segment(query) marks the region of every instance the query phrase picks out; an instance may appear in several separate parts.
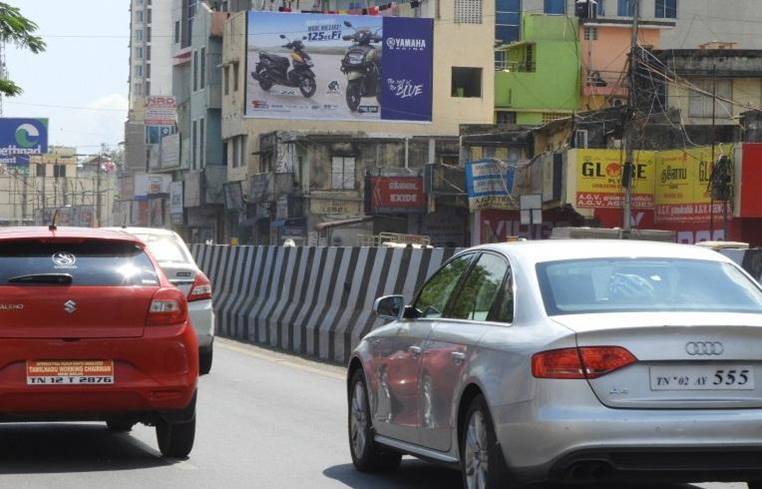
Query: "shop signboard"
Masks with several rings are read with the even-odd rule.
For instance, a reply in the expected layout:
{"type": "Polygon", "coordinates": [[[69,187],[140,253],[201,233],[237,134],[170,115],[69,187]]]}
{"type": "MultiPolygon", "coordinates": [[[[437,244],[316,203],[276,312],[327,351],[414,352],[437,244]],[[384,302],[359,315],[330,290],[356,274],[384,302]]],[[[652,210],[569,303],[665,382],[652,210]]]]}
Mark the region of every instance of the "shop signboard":
{"type": "Polygon", "coordinates": [[[433,72],[433,19],[332,14],[288,13],[249,11],[248,15],[245,113],[247,117],[285,119],[430,122],[432,110],[433,72]]]}
{"type": "Polygon", "coordinates": [[[421,177],[409,176],[399,176],[397,177],[372,177],[370,181],[372,190],[371,199],[371,211],[375,213],[416,213],[425,211],[426,201],[426,195],[423,189],[423,181],[421,177]]]}
{"type": "MultiPolygon", "coordinates": [[[[623,153],[619,150],[597,149],[576,150],[576,207],[589,209],[610,208],[622,208],[624,203],[624,190],[622,186],[623,160],[623,153]]],[[[635,159],[633,171],[632,202],[632,209],[654,209],[654,193],[655,153],[651,151],[637,151],[635,155],[635,159]]]]}
{"type": "Polygon", "coordinates": [[[515,167],[496,159],[485,159],[485,160],[466,162],[466,185],[470,211],[485,209],[516,209],[515,199],[511,197],[514,189],[515,177],[515,167]]]}

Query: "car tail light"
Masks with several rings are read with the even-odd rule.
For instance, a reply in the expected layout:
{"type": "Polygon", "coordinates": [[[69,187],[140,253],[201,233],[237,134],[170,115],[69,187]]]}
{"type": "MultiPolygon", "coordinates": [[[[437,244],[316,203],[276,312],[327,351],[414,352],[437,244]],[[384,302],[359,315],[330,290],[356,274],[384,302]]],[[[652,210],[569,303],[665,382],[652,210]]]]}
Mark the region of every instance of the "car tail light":
{"type": "Polygon", "coordinates": [[[205,274],[201,271],[197,272],[195,280],[188,295],[188,301],[195,301],[208,299],[212,299],[212,290],[211,283],[205,274]]]}
{"type": "Polygon", "coordinates": [[[636,362],[637,358],[624,348],[611,346],[568,348],[548,351],[535,354],[532,358],[532,373],[535,378],[567,379],[592,379],[601,377],[636,362]]]}
{"type": "Polygon", "coordinates": [[[147,326],[175,325],[184,323],[187,319],[187,302],[182,293],[178,289],[172,288],[162,288],[155,293],[151,301],[146,321],[147,326]]]}

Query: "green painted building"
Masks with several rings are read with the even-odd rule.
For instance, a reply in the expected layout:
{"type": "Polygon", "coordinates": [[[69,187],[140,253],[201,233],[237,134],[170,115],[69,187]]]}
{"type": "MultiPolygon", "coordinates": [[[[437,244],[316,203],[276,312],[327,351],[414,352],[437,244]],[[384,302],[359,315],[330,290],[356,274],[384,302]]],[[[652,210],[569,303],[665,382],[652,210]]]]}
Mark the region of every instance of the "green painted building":
{"type": "Polygon", "coordinates": [[[577,18],[557,15],[523,14],[522,19],[522,39],[518,42],[496,47],[495,100],[496,119],[498,123],[513,123],[523,125],[539,125],[572,113],[580,107],[580,59],[577,18]]]}

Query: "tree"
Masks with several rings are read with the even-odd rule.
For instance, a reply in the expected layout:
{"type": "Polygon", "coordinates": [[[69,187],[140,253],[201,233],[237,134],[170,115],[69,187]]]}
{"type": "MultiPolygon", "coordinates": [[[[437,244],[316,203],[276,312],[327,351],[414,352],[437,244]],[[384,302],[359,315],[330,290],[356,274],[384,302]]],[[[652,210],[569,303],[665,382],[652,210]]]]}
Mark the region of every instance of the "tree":
{"type": "MultiPolygon", "coordinates": [[[[19,8],[10,5],[4,2],[0,2],[0,42],[11,42],[20,48],[27,49],[33,53],[37,54],[44,51],[46,47],[44,40],[39,36],[33,35],[38,28],[37,24],[24,17],[21,13],[19,8]]],[[[15,96],[21,94],[23,90],[11,80],[5,79],[0,79],[0,95],[11,96],[15,96]]]]}

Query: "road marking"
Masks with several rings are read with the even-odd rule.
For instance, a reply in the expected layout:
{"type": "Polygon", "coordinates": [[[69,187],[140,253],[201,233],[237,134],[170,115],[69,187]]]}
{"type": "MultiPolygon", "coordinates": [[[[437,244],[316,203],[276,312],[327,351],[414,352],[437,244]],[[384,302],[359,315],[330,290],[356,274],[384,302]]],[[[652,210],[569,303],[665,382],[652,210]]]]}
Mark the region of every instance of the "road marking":
{"type": "MultiPolygon", "coordinates": [[[[266,352],[266,350],[254,351],[252,350],[258,347],[251,345],[240,346],[231,340],[221,340],[218,337],[217,344],[222,348],[265,361],[282,365],[292,368],[317,374],[326,377],[341,380],[347,379],[339,367],[335,367],[327,365],[321,365],[320,367],[308,365],[302,362],[285,358],[287,355],[283,354],[266,352]]],[[[307,360],[302,361],[307,363],[307,360]]]]}

